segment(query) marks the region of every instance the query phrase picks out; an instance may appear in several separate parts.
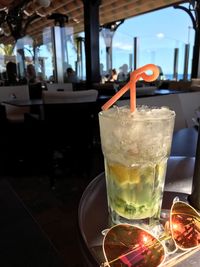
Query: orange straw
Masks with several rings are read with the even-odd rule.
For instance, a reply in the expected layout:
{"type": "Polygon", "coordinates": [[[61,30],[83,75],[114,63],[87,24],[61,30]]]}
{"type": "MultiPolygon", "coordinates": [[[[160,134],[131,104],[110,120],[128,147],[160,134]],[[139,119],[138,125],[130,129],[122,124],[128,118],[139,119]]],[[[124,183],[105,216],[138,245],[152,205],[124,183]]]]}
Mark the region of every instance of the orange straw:
{"type": "Polygon", "coordinates": [[[157,66],[153,64],[149,64],[137,69],[130,74],[130,81],[124,86],[109,100],[102,106],[102,110],[106,110],[112,106],[124,93],[130,89],[130,108],[131,112],[134,112],[136,108],[136,82],[141,78],[146,81],[149,82],[153,81],[157,79],[159,75],[159,70],[157,66]],[[153,71],[151,75],[147,75],[145,72],[149,70],[153,71]]]}

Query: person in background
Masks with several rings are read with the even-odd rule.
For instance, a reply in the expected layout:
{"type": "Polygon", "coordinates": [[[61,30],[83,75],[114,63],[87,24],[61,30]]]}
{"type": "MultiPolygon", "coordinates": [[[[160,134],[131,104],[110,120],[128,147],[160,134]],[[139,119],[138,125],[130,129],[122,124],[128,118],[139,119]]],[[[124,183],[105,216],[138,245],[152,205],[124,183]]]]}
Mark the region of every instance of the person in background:
{"type": "Polygon", "coordinates": [[[100,63],[100,69],[101,83],[103,84],[107,81],[106,72],[104,71],[104,67],[103,63],[100,63]]]}
{"type": "Polygon", "coordinates": [[[7,75],[6,71],[4,71],[1,73],[0,86],[6,85],[5,84],[5,83],[7,79],[7,75]]]}
{"type": "Polygon", "coordinates": [[[160,65],[159,67],[157,64],[157,66],[159,70],[159,75],[158,80],[165,80],[165,77],[162,69],[160,65]]]}
{"type": "Polygon", "coordinates": [[[118,77],[116,69],[112,69],[111,74],[108,78],[109,83],[110,82],[114,82],[117,81],[117,75],[118,77]]]}
{"type": "Polygon", "coordinates": [[[48,79],[50,83],[54,83],[55,81],[55,70],[53,68],[52,75],[49,76],[49,79],[48,79]]]}
{"type": "Polygon", "coordinates": [[[79,80],[74,70],[70,67],[68,68],[67,68],[66,72],[66,76],[64,80],[65,80],[66,83],[78,83],[79,81],[79,80]]]}
{"type": "Polygon", "coordinates": [[[26,77],[29,84],[31,83],[34,84],[32,83],[36,83],[38,82],[37,80],[35,68],[33,64],[28,64],[30,65],[27,65],[26,77]]]}
{"type": "MultiPolygon", "coordinates": [[[[28,64],[30,65],[27,65],[26,73],[26,77],[28,85],[29,85],[29,89],[30,99],[41,99],[42,97],[42,91],[45,87],[43,83],[42,75],[40,72],[40,76],[36,74],[35,66],[32,64],[28,64]]],[[[31,107],[31,111],[34,113],[38,113],[38,107],[31,107]]]]}
{"type": "Polygon", "coordinates": [[[15,85],[17,84],[19,80],[17,76],[17,68],[16,63],[10,61],[10,62],[7,63],[6,68],[7,79],[5,83],[5,85],[15,85]]]}
{"type": "Polygon", "coordinates": [[[117,78],[119,82],[124,82],[128,80],[129,79],[128,66],[127,64],[123,64],[119,69],[120,71],[118,75],[118,78],[117,78]]]}

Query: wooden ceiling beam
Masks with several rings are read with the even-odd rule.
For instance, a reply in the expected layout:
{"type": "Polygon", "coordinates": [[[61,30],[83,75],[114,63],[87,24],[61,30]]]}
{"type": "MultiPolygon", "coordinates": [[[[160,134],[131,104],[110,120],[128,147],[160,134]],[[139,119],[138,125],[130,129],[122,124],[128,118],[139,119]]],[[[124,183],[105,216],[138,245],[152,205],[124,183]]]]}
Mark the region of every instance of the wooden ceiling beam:
{"type": "MultiPolygon", "coordinates": [[[[29,34],[34,33],[38,31],[38,28],[44,28],[50,26],[54,26],[54,22],[53,20],[49,20],[46,18],[41,18],[40,23],[36,23],[34,22],[31,24],[30,25],[27,30],[27,34],[29,34]]],[[[74,18],[79,17],[79,14],[82,13],[84,12],[82,11],[81,13],[81,9],[80,12],[76,11],[72,11],[71,14],[72,14],[74,18]]],[[[74,21],[70,18],[69,17],[69,21],[72,25],[72,22],[77,23],[74,21]]],[[[82,19],[83,17],[83,13],[81,17],[82,19]]],[[[66,26],[68,25],[67,23],[66,26]]]]}
{"type": "MultiPolygon", "coordinates": [[[[108,1],[106,0],[102,0],[102,3],[100,7],[100,23],[101,25],[114,21],[120,20],[126,18],[132,17],[138,15],[162,8],[166,7],[166,0],[152,0],[148,1],[148,5],[146,0],[134,0],[130,1],[124,0],[120,1],[112,0],[108,1]],[[142,8],[142,12],[140,13],[135,12],[133,11],[137,8],[132,4],[138,5],[136,6],[142,8]],[[155,8],[152,10],[148,10],[153,7],[155,8]],[[115,13],[115,15],[113,15],[113,14],[113,9],[115,13]],[[128,11],[130,8],[130,11],[126,12],[128,8],[128,11]],[[122,8],[123,6],[123,11],[121,10],[122,8]],[[128,15],[128,17],[126,16],[124,15],[128,15]],[[112,11],[111,9],[112,6],[112,11]]],[[[80,22],[81,23],[77,24],[76,29],[83,31],[84,27],[85,26],[80,24],[84,23],[83,18],[83,14],[80,14],[77,18],[80,22]]],[[[168,6],[181,3],[188,2],[187,0],[168,0],[167,2],[168,6]]]]}
{"type": "MultiPolygon", "coordinates": [[[[139,8],[141,8],[141,12],[143,13],[147,11],[148,11],[149,6],[151,6],[151,8],[157,8],[161,6],[162,6],[162,4],[158,5],[158,3],[155,7],[155,1],[151,0],[148,5],[147,7],[146,2],[146,1],[137,0],[130,3],[125,1],[117,2],[119,3],[118,5],[113,7],[112,5],[108,4],[106,4],[107,8],[102,5],[100,11],[100,23],[101,25],[109,22],[122,19],[125,17],[130,17],[135,15],[139,13],[140,12],[139,8]],[[133,2],[138,5],[137,7],[133,5],[133,2]]],[[[71,15],[81,23],[83,23],[83,10],[79,10],[79,12],[71,12],[71,15]]],[[[31,31],[27,31],[30,35],[32,34],[35,35],[38,30],[38,26],[38,25],[34,26],[34,22],[31,26],[31,31]]],[[[53,26],[52,23],[44,19],[42,19],[41,24],[39,27],[44,27],[53,26]]],[[[83,26],[77,27],[73,23],[69,26],[71,26],[82,29],[85,27],[83,26]]]]}
{"type": "MultiPolygon", "coordinates": [[[[55,12],[57,13],[60,8],[64,7],[69,8],[69,7],[71,4],[74,5],[75,0],[71,0],[65,1],[67,0],[62,0],[56,1],[58,0],[52,0],[52,1],[49,7],[45,8],[40,6],[39,4],[39,7],[37,2],[34,2],[30,3],[28,7],[27,6],[27,11],[31,13],[33,13],[37,10],[40,13],[44,15],[49,15],[55,12]]],[[[82,4],[81,1],[82,0],[77,0],[78,2],[76,6],[76,7],[82,4]]]]}
{"type": "MultiPolygon", "coordinates": [[[[162,1],[149,0],[147,5],[147,1],[143,1],[139,0],[131,2],[129,1],[121,0],[123,1],[119,1],[117,5],[107,5],[107,7],[103,7],[103,5],[100,9],[100,20],[102,20],[107,17],[109,17],[109,20],[112,15],[113,14],[116,18],[117,14],[122,13],[124,12],[124,16],[119,15],[121,16],[120,17],[126,18],[127,11],[129,11],[128,13],[130,13],[132,12],[132,15],[135,16],[146,12],[150,10],[154,11],[153,10],[163,7],[163,5],[162,1]],[[131,12],[130,11],[128,10],[131,10],[131,12]]],[[[174,2],[174,0],[168,0],[169,4],[174,2]]],[[[110,21],[116,21],[114,20],[116,19],[112,20],[110,21]]]]}
{"type": "MultiPolygon", "coordinates": [[[[100,7],[100,23],[101,25],[126,18],[128,18],[161,8],[165,6],[185,2],[189,2],[187,1],[180,0],[174,1],[176,0],[148,0],[150,1],[142,0],[109,0],[102,0],[100,7]]],[[[84,29],[84,23],[83,4],[82,0],[52,0],[50,6],[46,8],[40,6],[36,0],[29,3],[25,10],[30,14],[34,13],[36,11],[46,16],[53,13],[59,13],[67,15],[69,17],[69,21],[67,25],[74,28],[74,32],[83,31],[84,29]]],[[[54,20],[49,20],[45,17],[42,17],[35,20],[31,23],[27,29],[27,34],[33,37],[41,35],[42,32],[45,27],[49,27],[54,25],[54,20]]],[[[6,44],[12,40],[12,37],[3,36],[5,37],[0,37],[0,43],[6,40],[6,44]]],[[[11,2],[11,1],[5,0],[6,3],[11,2]]],[[[0,0],[0,5],[1,7],[2,0],[0,0]]],[[[12,2],[16,2],[17,0],[13,1],[12,2]]]]}

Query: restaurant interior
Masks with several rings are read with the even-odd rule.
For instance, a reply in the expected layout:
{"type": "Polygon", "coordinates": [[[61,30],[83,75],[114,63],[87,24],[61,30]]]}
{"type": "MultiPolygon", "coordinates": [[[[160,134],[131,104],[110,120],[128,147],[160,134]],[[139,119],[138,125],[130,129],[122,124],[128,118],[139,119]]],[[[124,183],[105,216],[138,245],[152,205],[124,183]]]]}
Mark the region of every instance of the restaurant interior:
{"type": "MultiPolygon", "coordinates": [[[[4,267],[24,266],[35,267],[54,267],[61,266],[79,267],[108,266],[113,267],[124,266],[159,266],[152,263],[137,265],[133,262],[112,263],[107,256],[103,230],[111,226],[106,192],[105,165],[108,173],[113,168],[107,166],[102,150],[103,137],[105,130],[100,131],[99,114],[103,109],[115,105],[117,110],[132,103],[133,98],[138,106],[168,107],[176,113],[171,139],[171,146],[168,157],[166,175],[163,191],[162,211],[169,210],[175,197],[190,204],[194,208],[200,211],[200,137],[199,133],[200,111],[200,0],[183,0],[109,0],[0,0],[0,145],[1,149],[0,158],[0,265],[4,267]],[[139,41],[137,37],[133,37],[131,51],[116,73],[113,42],[114,35],[123,23],[128,19],[159,11],[170,7],[185,13],[190,17],[194,33],[194,44],[186,43],[181,51],[176,47],[172,48],[171,79],[165,77],[165,66],[160,67],[157,62],[147,62],[146,68],[140,65],[139,54],[139,41]],[[104,67],[102,61],[100,38],[104,41],[104,67]],[[149,69],[153,72],[159,70],[153,80],[145,71],[149,69]],[[179,61],[183,63],[181,77],[179,71],[179,61]]],[[[191,252],[175,253],[170,257],[166,257],[164,266],[200,266],[199,239],[191,252]]],[[[200,236],[199,215],[195,210],[196,220],[195,229],[200,236]]],[[[135,111],[135,107],[131,105],[131,111],[135,111]]],[[[163,129],[167,133],[167,123],[163,129]]],[[[145,141],[145,128],[143,140],[145,141]]]]}

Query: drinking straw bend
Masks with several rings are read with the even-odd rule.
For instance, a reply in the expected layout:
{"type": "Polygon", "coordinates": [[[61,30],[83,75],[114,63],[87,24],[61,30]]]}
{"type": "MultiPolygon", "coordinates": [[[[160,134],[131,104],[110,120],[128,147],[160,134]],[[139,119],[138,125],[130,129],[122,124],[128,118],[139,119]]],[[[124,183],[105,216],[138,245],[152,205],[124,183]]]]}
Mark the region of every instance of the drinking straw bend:
{"type": "Polygon", "coordinates": [[[137,81],[141,78],[145,81],[149,82],[153,81],[157,79],[159,75],[159,70],[157,66],[153,64],[148,64],[142,67],[137,69],[131,73],[131,75],[136,76],[137,81]],[[151,70],[152,72],[152,74],[148,75],[144,72],[151,70]]]}
{"type": "Polygon", "coordinates": [[[124,93],[130,89],[130,108],[131,112],[134,112],[136,108],[136,82],[141,78],[145,81],[149,82],[153,81],[157,79],[159,75],[159,70],[157,66],[153,64],[148,64],[144,66],[137,69],[130,74],[130,81],[124,86],[109,100],[102,106],[102,110],[106,110],[114,104],[124,93]],[[152,74],[149,75],[144,72],[148,71],[152,71],[152,74]]]}

